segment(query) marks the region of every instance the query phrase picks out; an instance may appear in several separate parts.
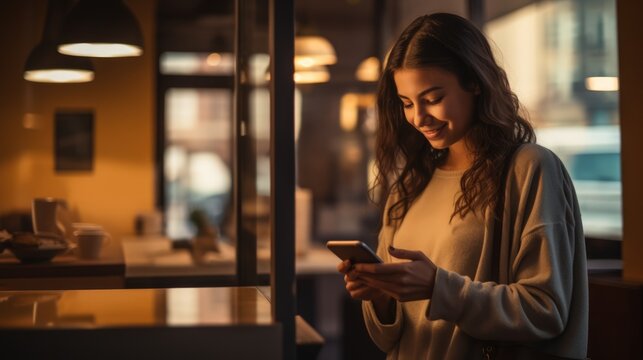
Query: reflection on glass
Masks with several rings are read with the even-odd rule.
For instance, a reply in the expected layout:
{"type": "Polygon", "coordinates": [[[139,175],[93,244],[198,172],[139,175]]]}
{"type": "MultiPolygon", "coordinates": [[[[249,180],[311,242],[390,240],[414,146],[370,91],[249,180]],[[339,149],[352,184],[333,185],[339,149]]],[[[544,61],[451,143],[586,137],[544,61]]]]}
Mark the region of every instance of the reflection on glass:
{"type": "Polygon", "coordinates": [[[195,235],[199,224],[195,224],[194,213],[198,211],[205,214],[208,221],[219,230],[223,229],[229,210],[232,187],[231,173],[232,97],[231,91],[226,89],[169,89],[166,94],[166,129],[165,170],[167,233],[171,239],[190,238],[195,235]]]}
{"type": "Polygon", "coordinates": [[[238,76],[235,80],[237,84],[237,120],[239,124],[238,160],[239,220],[238,244],[239,248],[239,262],[246,265],[238,270],[241,282],[256,283],[256,274],[269,272],[270,235],[271,225],[270,202],[270,104],[271,98],[269,72],[270,60],[269,51],[268,2],[252,0],[239,3],[237,17],[245,21],[240,21],[238,31],[238,46],[236,54],[238,58],[238,76]]]}
{"type": "Polygon", "coordinates": [[[613,239],[622,239],[621,183],[620,178],[620,147],[618,101],[618,75],[615,0],[567,0],[537,2],[489,22],[484,30],[497,46],[497,57],[507,72],[512,87],[527,110],[536,129],[538,142],[551,149],[563,160],[574,182],[580,203],[586,236],[613,239]]]}
{"type": "Polygon", "coordinates": [[[26,291],[0,292],[0,330],[5,331],[28,328],[73,329],[110,328],[121,328],[147,326],[165,327],[172,326],[231,325],[240,324],[272,324],[269,300],[255,287],[212,287],[206,288],[137,289],[42,291],[36,292],[26,291]]]}
{"type": "Polygon", "coordinates": [[[234,70],[234,56],[232,53],[222,52],[203,53],[181,52],[163,52],[160,57],[160,68],[161,74],[168,75],[232,75],[234,70]]]}

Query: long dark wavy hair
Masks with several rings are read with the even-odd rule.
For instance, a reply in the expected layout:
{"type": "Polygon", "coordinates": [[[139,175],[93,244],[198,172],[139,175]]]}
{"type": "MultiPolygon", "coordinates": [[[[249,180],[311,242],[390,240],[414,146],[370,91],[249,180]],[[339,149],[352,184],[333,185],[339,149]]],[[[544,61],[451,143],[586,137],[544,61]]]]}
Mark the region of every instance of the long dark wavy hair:
{"type": "Polygon", "coordinates": [[[510,88],[505,71],[496,63],[490,46],[484,35],[469,21],[459,16],[445,13],[437,13],[417,18],[403,31],[391,51],[379,84],[377,107],[379,122],[376,143],[376,161],[377,175],[373,186],[370,190],[371,196],[383,209],[387,198],[394,192],[394,200],[387,210],[389,224],[403,219],[414,200],[421,194],[431,179],[435,169],[445,161],[449,149],[434,149],[422,134],[406,121],[394,79],[394,72],[400,69],[414,69],[430,67],[438,67],[455,75],[463,89],[480,91],[475,99],[474,118],[466,136],[467,143],[474,156],[473,165],[461,177],[461,191],[456,201],[452,218],[457,215],[463,217],[470,212],[484,212],[485,207],[494,206],[494,200],[501,190],[503,168],[514,148],[520,144],[535,141],[535,135],[532,127],[523,114],[519,101],[510,88]],[[380,190],[382,196],[375,196],[380,190]]]}

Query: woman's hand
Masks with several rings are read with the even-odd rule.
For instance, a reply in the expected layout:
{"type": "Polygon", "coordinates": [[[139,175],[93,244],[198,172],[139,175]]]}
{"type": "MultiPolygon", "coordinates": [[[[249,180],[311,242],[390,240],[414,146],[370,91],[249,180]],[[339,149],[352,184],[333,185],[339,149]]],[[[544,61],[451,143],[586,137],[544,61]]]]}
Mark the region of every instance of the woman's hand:
{"type": "Polygon", "coordinates": [[[352,275],[367,287],[373,289],[377,289],[382,292],[399,301],[409,301],[427,299],[432,297],[437,268],[433,262],[421,251],[416,251],[400,249],[389,247],[389,254],[395,258],[411,260],[407,262],[378,264],[355,264],[353,270],[351,270],[352,275]]]}
{"type": "Polygon", "coordinates": [[[364,281],[357,278],[353,266],[348,259],[337,265],[337,270],[344,275],[345,287],[352,298],[358,300],[366,300],[368,301],[377,300],[388,296],[378,289],[368,286],[364,281]]]}
{"type": "Polygon", "coordinates": [[[370,286],[356,276],[356,273],[352,265],[349,260],[345,260],[337,266],[338,271],[344,274],[344,280],[346,284],[346,289],[353,299],[367,301],[371,301],[374,307],[376,313],[381,322],[387,324],[392,324],[395,320],[395,303],[389,295],[378,289],[370,286]]]}

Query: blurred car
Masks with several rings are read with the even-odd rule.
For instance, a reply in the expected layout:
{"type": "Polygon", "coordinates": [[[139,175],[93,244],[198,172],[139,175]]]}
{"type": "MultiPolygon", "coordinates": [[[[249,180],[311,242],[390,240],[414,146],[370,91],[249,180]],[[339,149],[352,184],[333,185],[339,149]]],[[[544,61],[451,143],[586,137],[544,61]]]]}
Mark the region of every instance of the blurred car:
{"type": "Polygon", "coordinates": [[[551,150],[558,155],[565,165],[573,181],[578,196],[585,234],[588,237],[615,240],[622,240],[622,197],[620,147],[620,130],[618,126],[582,126],[580,127],[557,127],[536,129],[537,142],[551,150]]]}

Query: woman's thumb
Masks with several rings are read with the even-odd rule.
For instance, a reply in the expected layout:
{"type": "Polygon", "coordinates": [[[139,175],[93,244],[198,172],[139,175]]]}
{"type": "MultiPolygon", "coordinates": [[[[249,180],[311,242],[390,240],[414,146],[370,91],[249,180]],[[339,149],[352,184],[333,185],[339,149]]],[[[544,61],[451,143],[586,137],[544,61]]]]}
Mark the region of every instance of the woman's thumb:
{"type": "Polygon", "coordinates": [[[388,249],[390,255],[396,258],[402,259],[415,260],[421,260],[425,257],[423,253],[420,251],[401,249],[396,248],[391,245],[390,245],[388,249]]]}

